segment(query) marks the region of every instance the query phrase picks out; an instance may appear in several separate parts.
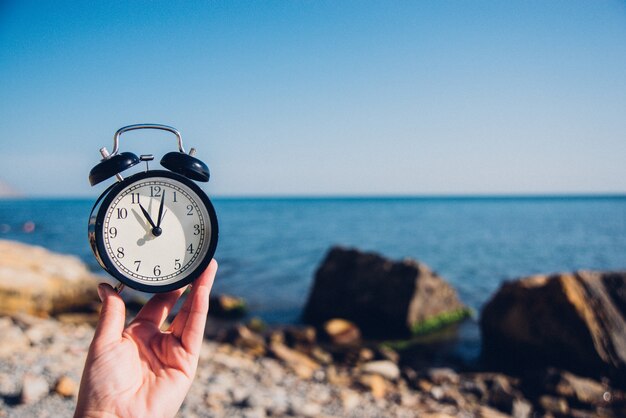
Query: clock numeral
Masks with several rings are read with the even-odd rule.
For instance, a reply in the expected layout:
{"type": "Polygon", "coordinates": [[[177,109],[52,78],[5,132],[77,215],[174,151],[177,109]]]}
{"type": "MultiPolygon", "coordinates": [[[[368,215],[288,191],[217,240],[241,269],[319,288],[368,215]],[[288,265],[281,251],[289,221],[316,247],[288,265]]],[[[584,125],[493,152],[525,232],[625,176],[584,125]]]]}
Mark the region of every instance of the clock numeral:
{"type": "Polygon", "coordinates": [[[159,186],[150,186],[150,189],[151,197],[161,197],[161,187],[159,186]]]}
{"type": "Polygon", "coordinates": [[[177,202],[177,193],[175,190],[173,193],[173,202],[177,202]]]}
{"type": "Polygon", "coordinates": [[[193,254],[193,244],[191,244],[187,247],[186,251],[191,254],[193,254]]]}
{"type": "Polygon", "coordinates": [[[193,215],[193,206],[191,205],[187,205],[187,212],[188,210],[187,215],[189,216],[193,215]]]}
{"type": "Polygon", "coordinates": [[[135,266],[136,264],[136,270],[135,270],[137,273],[140,267],[141,261],[139,260],[135,260],[137,261],[134,261],[135,266]]]}
{"type": "Polygon", "coordinates": [[[117,208],[117,218],[120,219],[126,219],[128,214],[128,213],[126,208],[117,208]]]}
{"type": "Polygon", "coordinates": [[[154,276],[158,276],[157,277],[161,275],[160,265],[156,265],[153,270],[153,271],[154,276]]]}
{"type": "Polygon", "coordinates": [[[110,238],[114,238],[116,237],[118,232],[116,227],[111,227],[109,230],[109,232],[110,238]]]}
{"type": "Polygon", "coordinates": [[[133,204],[139,204],[140,202],[139,198],[140,196],[139,192],[135,192],[137,193],[131,193],[132,203],[133,204]]]}
{"type": "Polygon", "coordinates": [[[179,270],[181,267],[180,259],[175,259],[174,264],[175,270],[179,270]]]}
{"type": "Polygon", "coordinates": [[[117,250],[117,258],[124,258],[125,254],[124,253],[124,248],[122,247],[118,247],[117,250]]]}
{"type": "Polygon", "coordinates": [[[200,225],[198,224],[194,224],[193,229],[194,227],[194,235],[199,235],[200,233],[200,225]]]}

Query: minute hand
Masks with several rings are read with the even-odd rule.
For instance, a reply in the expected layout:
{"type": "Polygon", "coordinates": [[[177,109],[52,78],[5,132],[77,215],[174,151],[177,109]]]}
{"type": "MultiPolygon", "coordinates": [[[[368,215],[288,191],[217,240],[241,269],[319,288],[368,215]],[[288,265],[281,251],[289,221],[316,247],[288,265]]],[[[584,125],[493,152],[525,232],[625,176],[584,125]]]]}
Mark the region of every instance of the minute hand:
{"type": "Polygon", "coordinates": [[[152,220],[149,214],[141,204],[139,203],[140,208],[147,220],[153,228],[156,228],[156,226],[152,220]]]}
{"type": "Polygon", "coordinates": [[[165,191],[163,191],[162,194],[162,198],[161,200],[158,214],[157,225],[156,227],[160,227],[161,222],[163,217],[163,213],[164,201],[165,191]]]}

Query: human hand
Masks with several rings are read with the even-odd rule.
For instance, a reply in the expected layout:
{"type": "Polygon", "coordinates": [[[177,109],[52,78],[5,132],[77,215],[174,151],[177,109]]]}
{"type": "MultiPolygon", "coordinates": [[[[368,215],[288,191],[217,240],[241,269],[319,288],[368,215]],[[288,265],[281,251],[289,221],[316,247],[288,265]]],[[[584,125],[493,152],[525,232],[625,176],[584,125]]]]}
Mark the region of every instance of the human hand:
{"type": "Polygon", "coordinates": [[[153,296],[140,311],[132,322],[125,328],[125,305],[122,299],[112,287],[106,284],[99,285],[98,292],[103,303],[99,322],[89,350],[81,381],[75,417],[173,417],[180,407],[192,383],[196,371],[209,306],[209,296],[217,269],[217,263],[213,259],[203,274],[192,284],[191,291],[180,310],[166,332],[160,329],[172,308],[185,289],[181,289],[153,296]]]}

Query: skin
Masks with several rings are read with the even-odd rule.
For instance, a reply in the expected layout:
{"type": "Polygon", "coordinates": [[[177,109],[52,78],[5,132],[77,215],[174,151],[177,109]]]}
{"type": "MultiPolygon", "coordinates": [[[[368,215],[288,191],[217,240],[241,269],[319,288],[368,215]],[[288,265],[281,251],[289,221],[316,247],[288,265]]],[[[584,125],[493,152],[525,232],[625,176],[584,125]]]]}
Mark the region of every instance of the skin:
{"type": "Polygon", "coordinates": [[[75,417],[129,417],[133,416],[174,417],[181,405],[193,381],[197,367],[209,305],[209,296],[217,269],[217,263],[213,259],[206,270],[191,286],[191,290],[179,312],[167,330],[162,331],[161,327],[172,308],[185,289],[154,295],[125,329],[125,305],[122,299],[109,284],[99,284],[98,292],[103,303],[99,322],[89,350],[81,381],[75,417]]]}

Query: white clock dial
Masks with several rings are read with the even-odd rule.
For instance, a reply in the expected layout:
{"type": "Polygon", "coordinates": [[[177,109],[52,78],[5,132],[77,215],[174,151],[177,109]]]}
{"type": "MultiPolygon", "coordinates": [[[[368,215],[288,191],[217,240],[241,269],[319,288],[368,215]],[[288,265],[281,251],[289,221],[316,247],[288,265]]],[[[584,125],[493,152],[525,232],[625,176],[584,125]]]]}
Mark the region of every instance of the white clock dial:
{"type": "Polygon", "coordinates": [[[130,279],[148,285],[160,286],[176,282],[187,276],[205,257],[209,246],[211,234],[211,224],[208,213],[199,196],[192,190],[181,182],[165,177],[148,177],[130,184],[113,199],[106,211],[103,226],[103,239],[107,254],[115,266],[122,274],[130,279]],[[161,219],[158,214],[162,204],[161,219]]]}

